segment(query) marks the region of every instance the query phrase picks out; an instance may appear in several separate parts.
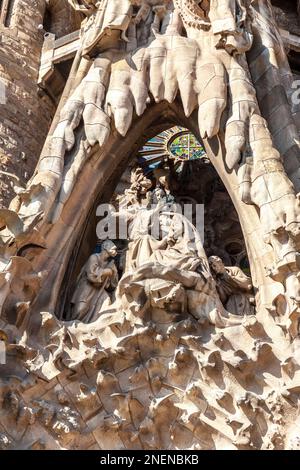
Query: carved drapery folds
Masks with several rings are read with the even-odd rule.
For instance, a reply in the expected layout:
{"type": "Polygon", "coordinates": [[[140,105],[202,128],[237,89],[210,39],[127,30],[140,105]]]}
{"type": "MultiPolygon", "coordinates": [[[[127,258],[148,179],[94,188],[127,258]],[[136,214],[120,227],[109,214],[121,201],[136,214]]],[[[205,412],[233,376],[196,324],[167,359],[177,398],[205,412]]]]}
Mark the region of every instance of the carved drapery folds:
{"type": "MultiPolygon", "coordinates": [[[[80,46],[59,110],[33,177],[26,188],[16,188],[16,196],[9,209],[1,210],[0,326],[7,336],[7,363],[4,370],[6,381],[0,380],[0,403],[3,419],[0,423],[0,448],[18,447],[22,428],[22,448],[111,448],[124,449],[293,448],[297,445],[299,384],[299,232],[300,226],[299,183],[298,109],[290,105],[290,73],[268,1],[228,0],[114,0],[68,0],[71,5],[85,15],[80,46]],[[167,105],[182,108],[184,119],[197,130],[238,211],[249,252],[252,280],[239,269],[210,258],[210,266],[197,230],[173,209],[168,186],[153,187],[153,183],[138,169],[115,217],[127,211],[129,230],[125,268],[118,280],[115,245],[109,241],[83,265],[70,304],[67,321],[60,321],[54,316],[68,261],[82,232],[77,228],[87,217],[94,201],[75,199],[91,182],[85,176],[97,179],[97,186],[105,186],[104,172],[114,161],[109,148],[126,141],[133,127],[159,105],[167,116],[167,105]],[[276,103],[263,93],[264,82],[270,95],[278,88],[285,111],[282,125],[276,117],[276,103]],[[160,208],[161,237],[155,240],[150,233],[151,217],[160,208]],[[67,224],[69,210],[75,216],[71,226],[67,224]],[[81,209],[76,215],[74,200],[81,209]],[[54,286],[45,287],[50,277],[54,286]],[[178,235],[178,224],[185,229],[178,235]]],[[[119,165],[123,157],[120,149],[119,165]]]]}
{"type": "MultiPolygon", "coordinates": [[[[254,16],[254,6],[245,1],[227,0],[220,4],[214,1],[197,4],[193,1],[135,2],[121,0],[117,2],[100,2],[97,9],[92,1],[83,32],[81,53],[94,58],[89,70],[67,99],[58,119],[57,126],[49,136],[35,174],[25,190],[20,190],[11,207],[17,211],[25,233],[38,224],[57,222],[73,190],[80,171],[88,161],[93,147],[97,144],[103,147],[110,135],[113,125],[123,137],[128,133],[134,114],[141,117],[151,100],[173,102],[179,91],[186,116],[190,116],[198,106],[200,135],[205,139],[211,139],[221,131],[225,130],[225,171],[238,171],[241,185],[241,201],[258,207],[266,242],[274,249],[276,263],[283,263],[285,255],[281,240],[287,237],[289,259],[297,254],[296,243],[299,227],[298,201],[292,184],[286,175],[280,156],[273,145],[267,123],[261,114],[250,72],[255,73],[255,68],[250,59],[250,70],[244,53],[252,49],[253,39],[251,20],[254,16]],[[226,114],[225,129],[220,121],[226,114]],[[198,19],[197,26],[187,18],[198,19]],[[188,37],[182,37],[183,27],[188,37]],[[265,193],[259,190],[265,186],[265,193]]],[[[253,23],[257,36],[260,29],[259,20],[255,19],[253,23]]],[[[293,182],[298,178],[293,172],[293,182]]]]}
{"type": "Polygon", "coordinates": [[[117,247],[109,239],[101,245],[102,250],[100,254],[93,254],[89,259],[79,275],[75,292],[71,300],[71,305],[70,320],[78,320],[89,323],[97,320],[101,310],[109,307],[111,303],[111,298],[107,289],[115,289],[118,283],[118,274],[116,266],[113,259],[117,254],[117,247]]]}

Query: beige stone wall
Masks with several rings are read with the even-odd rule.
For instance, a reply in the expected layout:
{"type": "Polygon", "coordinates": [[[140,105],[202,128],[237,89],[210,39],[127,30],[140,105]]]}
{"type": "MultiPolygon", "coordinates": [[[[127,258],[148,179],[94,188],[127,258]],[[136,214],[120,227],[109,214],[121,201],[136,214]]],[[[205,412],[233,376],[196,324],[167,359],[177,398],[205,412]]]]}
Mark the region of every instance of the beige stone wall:
{"type": "MultiPolygon", "coordinates": [[[[34,170],[48,130],[55,111],[55,106],[51,99],[38,87],[37,83],[41,51],[44,39],[44,30],[38,28],[43,24],[46,6],[46,0],[9,0],[9,9],[5,22],[0,23],[0,78],[6,89],[6,104],[0,104],[0,170],[11,173],[18,176],[23,184],[28,181],[34,170]]],[[[53,10],[52,20],[55,32],[60,35],[68,34],[78,26],[72,21],[68,21],[74,18],[67,7],[67,0],[58,0],[48,4],[53,10]],[[63,8],[69,20],[64,23],[65,27],[58,21],[59,13],[63,8]]],[[[6,206],[13,196],[13,191],[11,185],[12,179],[6,176],[0,175],[0,204],[6,206]]]]}
{"type": "Polygon", "coordinates": [[[44,23],[46,31],[55,34],[56,38],[61,37],[75,30],[80,29],[81,25],[81,21],[83,17],[72,9],[69,4],[67,0],[46,0],[46,13],[44,23]]]}

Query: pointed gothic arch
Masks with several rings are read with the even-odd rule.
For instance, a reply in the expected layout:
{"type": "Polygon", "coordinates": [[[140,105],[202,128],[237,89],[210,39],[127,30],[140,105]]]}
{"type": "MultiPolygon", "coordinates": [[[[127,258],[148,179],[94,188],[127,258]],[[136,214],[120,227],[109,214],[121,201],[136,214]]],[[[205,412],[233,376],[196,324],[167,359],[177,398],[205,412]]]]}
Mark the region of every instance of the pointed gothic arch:
{"type": "MultiPolygon", "coordinates": [[[[4,426],[13,430],[22,415],[30,431],[15,445],[30,446],[31,426],[38,435],[44,431],[63,448],[84,447],[87,430],[89,443],[102,448],[204,448],[293,448],[297,443],[299,390],[299,271],[300,213],[297,195],[299,188],[299,145],[294,159],[296,127],[293,109],[287,106],[288,82],[291,78],[268,0],[256,2],[224,1],[220,10],[218,1],[202,2],[203,9],[193,0],[174,0],[171,9],[152,8],[155,1],[144,1],[141,9],[133,9],[131,0],[104,0],[94,9],[85,9],[90,16],[65,92],[34,176],[25,188],[20,188],[9,210],[1,210],[1,289],[1,326],[9,331],[8,393],[5,398],[4,426]],[[131,196],[134,217],[139,221],[139,208],[145,209],[147,229],[129,237],[135,248],[152,248],[134,256],[128,248],[132,263],[116,287],[114,303],[102,310],[97,302],[113,277],[115,247],[109,241],[96,259],[99,271],[92,280],[84,270],[84,285],[79,284],[77,303],[89,306],[88,319],[79,309],[65,321],[58,320],[71,276],[83,262],[81,246],[94,230],[92,220],[99,202],[107,201],[134,153],[151,137],[176,124],[187,128],[199,139],[201,134],[207,155],[228,193],[238,215],[250,261],[252,278],[257,295],[256,316],[251,308],[235,311],[225,307],[216,282],[236,281],[242,273],[210,265],[197,230],[177,236],[178,214],[170,209],[167,189],[157,181],[154,191],[149,190],[151,183],[140,170],[134,172],[131,196]],[[255,95],[261,84],[262,71],[266,72],[269,99],[286,71],[287,82],[279,89],[287,114],[277,130],[288,140],[278,139],[277,144],[294,145],[283,162],[271,139],[276,106],[271,99],[258,101],[255,95]],[[159,205],[156,189],[162,194],[163,203],[168,209],[173,232],[158,249],[149,231],[149,200],[159,205]],[[93,280],[97,303],[88,302],[85,288],[93,280]],[[41,378],[51,383],[41,401],[39,384],[41,378]],[[219,28],[225,11],[228,22],[219,28]],[[264,426],[256,426],[258,413],[264,426]],[[131,51],[138,52],[133,61],[131,51]]],[[[250,307],[252,283],[246,276],[243,293],[231,290],[228,296],[240,295],[250,307]]],[[[82,1],[71,0],[79,9],[82,1]]]]}
{"type": "MultiPolygon", "coordinates": [[[[135,118],[126,136],[122,137],[114,130],[105,146],[100,152],[98,144],[94,147],[89,160],[84,167],[77,180],[76,185],[62,213],[61,218],[56,224],[46,231],[45,239],[48,248],[35,258],[35,271],[46,271],[49,267],[49,259],[51,268],[45,280],[45,285],[52,285],[51,290],[42,288],[33,306],[34,312],[47,311],[54,313],[61,308],[61,298],[65,295],[63,287],[74,268],[72,257],[77,257],[91,217],[96,211],[105,190],[114,187],[126,168],[133,152],[137,151],[145,142],[163,130],[178,125],[188,128],[200,141],[197,112],[194,112],[190,118],[186,118],[180,100],[176,100],[175,104],[162,103],[153,105],[146,110],[142,118],[135,118]]],[[[224,140],[220,133],[215,139],[204,141],[204,146],[213,166],[221,179],[230,197],[238,215],[244,236],[254,287],[257,294],[257,303],[262,307],[269,307],[271,300],[270,291],[267,286],[273,284],[272,296],[274,294],[274,282],[268,277],[265,266],[273,262],[272,250],[265,244],[257,210],[252,206],[247,205],[241,201],[237,176],[234,171],[230,173],[226,170],[224,140]]],[[[35,320],[39,322],[39,314],[35,320]]]]}

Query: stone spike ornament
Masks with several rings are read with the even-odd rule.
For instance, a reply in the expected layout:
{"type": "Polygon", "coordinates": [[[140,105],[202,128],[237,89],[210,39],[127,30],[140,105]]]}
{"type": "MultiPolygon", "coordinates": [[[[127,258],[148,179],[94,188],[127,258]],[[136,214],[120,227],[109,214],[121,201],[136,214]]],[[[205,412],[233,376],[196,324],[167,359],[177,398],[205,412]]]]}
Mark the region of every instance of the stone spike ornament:
{"type": "Polygon", "coordinates": [[[300,358],[299,325],[300,304],[299,265],[300,233],[298,107],[291,104],[291,72],[269,1],[229,0],[100,0],[68,0],[75,10],[85,14],[76,60],[35,172],[25,188],[19,185],[10,207],[0,209],[0,341],[5,350],[5,364],[0,364],[0,449],[181,449],[200,450],[215,449],[266,450],[299,449],[299,424],[300,358]],[[232,225],[235,238],[239,230],[250,267],[233,262],[227,245],[228,264],[215,254],[216,244],[204,242],[194,218],[182,212],[179,200],[199,201],[193,198],[207,177],[208,181],[201,202],[206,205],[208,218],[226,238],[232,225]],[[108,224],[118,222],[118,232],[91,249],[97,205],[110,201],[108,224]],[[231,201],[233,215],[221,224],[223,194],[231,201]],[[282,117],[276,116],[275,92],[281,98],[282,117]],[[162,132],[174,128],[164,134],[171,140],[163,143],[162,132]],[[126,234],[123,245],[119,240],[122,229],[126,234]],[[195,189],[185,192],[192,181],[195,189]],[[192,162],[197,149],[202,153],[192,162]]]}

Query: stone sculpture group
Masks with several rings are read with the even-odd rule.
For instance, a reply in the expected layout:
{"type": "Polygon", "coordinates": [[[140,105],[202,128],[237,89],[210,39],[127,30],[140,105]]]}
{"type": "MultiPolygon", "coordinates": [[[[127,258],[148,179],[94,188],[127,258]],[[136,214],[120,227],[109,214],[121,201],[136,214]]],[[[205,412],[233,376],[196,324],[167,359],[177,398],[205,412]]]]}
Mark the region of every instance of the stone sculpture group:
{"type": "Polygon", "coordinates": [[[5,336],[7,361],[0,379],[0,448],[141,449],[299,449],[299,382],[300,378],[299,331],[300,296],[299,275],[300,221],[299,193],[300,189],[299,108],[291,100],[293,79],[269,0],[68,0],[71,5],[86,16],[81,29],[81,43],[51,129],[35,172],[26,188],[18,188],[9,208],[0,210],[0,328],[5,336]],[[207,258],[199,232],[177,211],[165,176],[156,179],[155,187],[139,167],[132,172],[131,185],[120,200],[114,217],[128,217],[128,244],[122,273],[116,264],[117,248],[112,240],[103,241],[100,251],[82,262],[72,296],[63,304],[64,316],[57,311],[70,285],[69,262],[78,252],[84,226],[106,184],[119,167],[125,169],[135,137],[177,121],[197,134],[236,207],[246,244],[251,270],[251,278],[238,267],[225,266],[218,257],[207,258]],[[160,235],[157,239],[149,233],[155,202],[160,235]]]}

